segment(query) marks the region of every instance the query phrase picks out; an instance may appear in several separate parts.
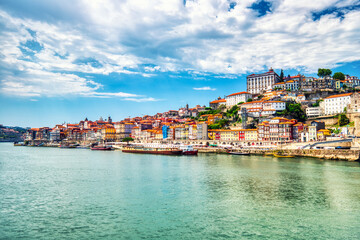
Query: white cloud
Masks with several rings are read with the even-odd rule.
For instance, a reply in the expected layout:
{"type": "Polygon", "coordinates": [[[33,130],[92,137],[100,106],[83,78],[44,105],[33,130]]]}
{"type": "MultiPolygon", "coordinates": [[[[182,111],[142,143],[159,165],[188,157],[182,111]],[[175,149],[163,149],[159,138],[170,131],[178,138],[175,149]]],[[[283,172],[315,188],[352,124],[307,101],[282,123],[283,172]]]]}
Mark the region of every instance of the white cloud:
{"type": "MultiPolygon", "coordinates": [[[[256,0],[236,0],[237,5],[229,12],[229,0],[207,0],[187,1],[184,7],[183,1],[173,0],[143,1],[139,0],[125,1],[108,0],[102,1],[89,1],[77,0],[56,4],[56,12],[52,3],[48,1],[23,3],[22,9],[11,0],[0,6],[0,20],[2,33],[0,37],[0,57],[1,91],[10,94],[25,96],[53,96],[51,87],[58,86],[61,93],[78,95],[98,92],[97,83],[77,76],[73,73],[106,75],[112,73],[138,74],[144,77],[150,77],[169,71],[191,71],[215,73],[230,76],[238,74],[261,71],[266,67],[283,68],[300,68],[311,73],[320,67],[331,67],[346,62],[360,60],[360,37],[360,10],[343,10],[343,19],[338,18],[335,13],[324,15],[314,22],[312,13],[335,7],[346,8],[358,2],[353,0],[340,1],[336,0],[303,1],[285,0],[269,0],[272,4],[271,12],[258,19],[256,12],[249,8],[256,0]],[[43,48],[40,52],[23,45],[28,41],[35,41],[43,48]],[[36,36],[29,33],[28,29],[36,32],[36,36]],[[37,9],[41,9],[44,13],[40,15],[37,9]],[[25,55],[23,51],[31,52],[25,55]],[[22,44],[24,50],[19,49],[22,44]],[[48,75],[47,81],[43,80],[48,75]]],[[[120,97],[115,95],[92,95],[99,97],[120,97]]]]}
{"type": "Polygon", "coordinates": [[[208,86],[204,87],[196,88],[192,88],[195,90],[199,90],[208,91],[208,90],[215,91],[216,89],[217,88],[212,88],[208,86]]]}

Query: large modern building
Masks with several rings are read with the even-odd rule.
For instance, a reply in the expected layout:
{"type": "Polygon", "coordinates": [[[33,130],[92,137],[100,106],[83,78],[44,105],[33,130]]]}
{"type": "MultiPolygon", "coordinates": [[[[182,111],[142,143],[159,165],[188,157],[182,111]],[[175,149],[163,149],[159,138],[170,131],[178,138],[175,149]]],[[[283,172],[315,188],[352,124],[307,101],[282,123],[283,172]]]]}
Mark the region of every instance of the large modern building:
{"type": "Polygon", "coordinates": [[[248,92],[252,94],[260,94],[268,89],[271,89],[276,82],[277,84],[280,80],[280,78],[276,72],[272,69],[271,68],[268,72],[260,74],[252,74],[247,76],[247,92],[248,92]]]}

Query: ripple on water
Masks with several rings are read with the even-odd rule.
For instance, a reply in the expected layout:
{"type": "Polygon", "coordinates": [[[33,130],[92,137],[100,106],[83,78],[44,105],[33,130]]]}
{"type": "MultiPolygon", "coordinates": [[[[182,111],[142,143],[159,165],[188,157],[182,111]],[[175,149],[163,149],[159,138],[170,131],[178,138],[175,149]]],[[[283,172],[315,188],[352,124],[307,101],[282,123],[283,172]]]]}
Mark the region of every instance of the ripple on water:
{"type": "Polygon", "coordinates": [[[358,222],[360,215],[360,169],[358,163],[327,161],[299,158],[288,160],[275,160],[271,158],[201,154],[197,157],[176,157],[128,154],[117,152],[95,152],[84,150],[80,151],[66,149],[14,147],[8,144],[0,144],[0,236],[6,239],[22,238],[27,239],[80,239],[97,238],[120,239],[301,239],[359,239],[360,233],[358,222]]]}

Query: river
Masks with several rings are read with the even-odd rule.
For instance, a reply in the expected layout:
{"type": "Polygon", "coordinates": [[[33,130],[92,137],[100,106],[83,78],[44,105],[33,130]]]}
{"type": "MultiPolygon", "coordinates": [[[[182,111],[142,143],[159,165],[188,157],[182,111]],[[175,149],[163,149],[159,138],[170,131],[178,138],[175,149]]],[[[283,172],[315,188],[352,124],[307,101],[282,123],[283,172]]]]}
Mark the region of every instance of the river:
{"type": "Polygon", "coordinates": [[[200,154],[196,157],[192,156],[163,156],[128,154],[117,151],[106,152],[83,149],[70,149],[31,147],[15,147],[8,143],[0,143],[0,239],[212,239],[360,239],[360,167],[358,162],[323,161],[305,158],[280,159],[272,157],[219,155],[213,154],[200,154]]]}

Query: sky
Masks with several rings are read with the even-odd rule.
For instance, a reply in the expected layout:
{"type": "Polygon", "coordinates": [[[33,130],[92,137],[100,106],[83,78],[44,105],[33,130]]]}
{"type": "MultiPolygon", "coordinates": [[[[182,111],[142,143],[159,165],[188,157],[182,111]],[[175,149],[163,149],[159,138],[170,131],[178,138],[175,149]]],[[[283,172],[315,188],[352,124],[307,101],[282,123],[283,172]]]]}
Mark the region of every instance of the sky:
{"type": "Polygon", "coordinates": [[[205,105],[219,97],[246,90],[246,76],[253,73],[261,73],[272,67],[278,74],[282,68],[287,76],[301,73],[307,76],[316,76],[317,68],[329,68],[333,71],[360,77],[360,0],[236,0],[127,0],[61,0],[1,0],[0,8],[0,124],[11,126],[34,127],[49,126],[65,122],[74,123],[87,117],[92,120],[111,116],[115,122],[127,117],[151,115],[185,106],[205,105]]]}

